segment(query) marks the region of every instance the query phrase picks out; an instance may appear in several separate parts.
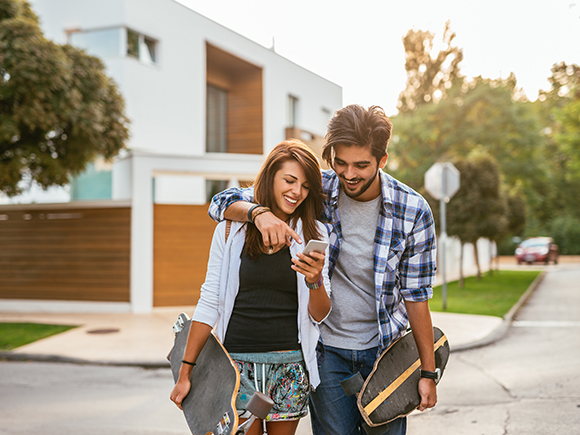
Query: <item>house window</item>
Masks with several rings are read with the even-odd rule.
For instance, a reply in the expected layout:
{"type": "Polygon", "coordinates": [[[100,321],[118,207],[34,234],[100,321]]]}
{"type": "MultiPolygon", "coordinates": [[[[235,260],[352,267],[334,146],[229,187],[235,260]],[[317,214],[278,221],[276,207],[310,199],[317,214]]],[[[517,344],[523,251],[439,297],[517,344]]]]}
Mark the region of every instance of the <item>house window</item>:
{"type": "Polygon", "coordinates": [[[299,100],[298,98],[291,95],[289,95],[288,100],[288,127],[296,127],[298,123],[297,121],[298,113],[298,106],[299,100]]]}
{"type": "Polygon", "coordinates": [[[228,180],[206,180],[206,201],[207,203],[211,202],[213,196],[227,189],[228,185],[228,180]]]}
{"type": "Polygon", "coordinates": [[[212,152],[223,153],[227,152],[227,91],[212,85],[207,84],[206,115],[206,152],[212,152]]]}
{"type": "Polygon", "coordinates": [[[127,29],[127,56],[139,59],[139,44],[140,36],[137,32],[127,29]]]}
{"type": "Polygon", "coordinates": [[[142,34],[136,32],[130,29],[127,29],[127,43],[126,52],[127,56],[135,58],[146,64],[152,64],[157,63],[156,48],[156,41],[142,34]]]}
{"type": "Polygon", "coordinates": [[[107,29],[86,31],[77,31],[69,33],[68,42],[74,46],[86,50],[89,54],[100,57],[107,57],[120,56],[122,52],[121,48],[122,32],[123,28],[111,28],[107,29]]]}
{"type": "Polygon", "coordinates": [[[104,29],[76,31],[69,32],[68,41],[70,44],[85,50],[92,55],[104,58],[122,56],[133,57],[146,64],[153,64],[157,63],[157,41],[144,35],[129,29],[120,27],[104,29]]]}

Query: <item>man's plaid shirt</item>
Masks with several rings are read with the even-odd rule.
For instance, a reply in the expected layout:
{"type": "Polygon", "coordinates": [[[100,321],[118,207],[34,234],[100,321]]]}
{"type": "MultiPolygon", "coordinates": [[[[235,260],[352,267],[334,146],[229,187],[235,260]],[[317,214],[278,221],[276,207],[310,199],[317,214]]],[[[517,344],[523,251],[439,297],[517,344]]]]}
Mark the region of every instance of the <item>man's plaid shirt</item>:
{"type": "MultiPolygon", "coordinates": [[[[424,198],[407,186],[380,170],[382,196],[383,200],[374,241],[374,262],[373,266],[379,337],[379,350],[383,350],[404,333],[408,324],[408,320],[403,300],[419,302],[428,300],[432,295],[432,287],[436,270],[436,243],[434,223],[430,207],[424,198]]],[[[339,180],[333,170],[322,171],[322,183],[325,196],[323,215],[319,218],[327,226],[330,241],[329,276],[331,277],[337,262],[342,241],[341,223],[338,210],[339,180]]],[[[210,217],[218,222],[224,219],[223,215],[228,206],[239,200],[253,201],[253,189],[243,189],[231,188],[213,197],[209,210],[210,217]]]]}

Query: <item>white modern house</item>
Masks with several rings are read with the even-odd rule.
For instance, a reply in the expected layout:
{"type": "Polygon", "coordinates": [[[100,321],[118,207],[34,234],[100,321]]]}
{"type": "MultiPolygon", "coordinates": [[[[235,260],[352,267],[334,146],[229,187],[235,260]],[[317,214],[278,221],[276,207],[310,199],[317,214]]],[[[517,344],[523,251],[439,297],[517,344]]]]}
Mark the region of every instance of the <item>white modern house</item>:
{"type": "Polygon", "coordinates": [[[127,152],[113,163],[97,161],[71,185],[71,202],[58,204],[0,205],[0,234],[22,234],[27,243],[14,239],[14,257],[2,257],[2,267],[10,267],[34,256],[31,252],[46,249],[50,254],[19,271],[12,267],[12,274],[0,284],[0,300],[23,306],[40,301],[81,301],[96,306],[100,303],[138,313],[149,312],[155,306],[193,304],[204,275],[213,224],[207,216],[207,203],[212,194],[228,186],[252,181],[266,154],[279,142],[290,137],[302,139],[318,153],[328,120],[342,105],[342,88],[172,0],[31,0],[32,9],[38,14],[45,36],[59,43],[71,43],[102,59],[110,76],[116,81],[125,100],[131,135],[127,152]],[[100,254],[79,263],[78,258],[96,249],[100,254]],[[70,238],[71,228],[78,228],[78,236],[70,238]],[[73,270],[76,281],[65,278],[73,270]],[[113,260],[121,251],[123,260],[113,260]]]}

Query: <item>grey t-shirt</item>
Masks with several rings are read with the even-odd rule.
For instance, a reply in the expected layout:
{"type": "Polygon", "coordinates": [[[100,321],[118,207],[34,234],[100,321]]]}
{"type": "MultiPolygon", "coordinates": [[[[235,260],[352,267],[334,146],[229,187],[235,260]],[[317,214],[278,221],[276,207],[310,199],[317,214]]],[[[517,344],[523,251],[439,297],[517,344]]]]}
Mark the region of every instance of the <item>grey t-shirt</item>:
{"type": "Polygon", "coordinates": [[[362,202],[351,199],[340,190],[338,206],[343,238],[337,263],[331,280],[332,294],[331,292],[332,309],[330,315],[321,325],[321,333],[324,344],[344,349],[361,350],[369,349],[378,345],[378,325],[375,292],[373,265],[374,240],[378,221],[382,197],[366,202],[362,202]]]}

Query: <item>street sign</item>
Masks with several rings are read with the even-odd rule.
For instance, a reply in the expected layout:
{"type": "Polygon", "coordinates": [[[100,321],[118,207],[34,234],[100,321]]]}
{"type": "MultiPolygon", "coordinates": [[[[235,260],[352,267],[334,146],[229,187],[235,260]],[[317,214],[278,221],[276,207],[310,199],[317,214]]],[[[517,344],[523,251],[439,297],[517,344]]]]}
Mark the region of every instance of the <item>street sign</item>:
{"type": "Polygon", "coordinates": [[[430,169],[425,173],[424,180],[425,188],[430,195],[437,200],[443,199],[447,201],[459,190],[460,184],[460,174],[456,167],[451,162],[439,162],[432,165],[430,169]]]}
{"type": "Polygon", "coordinates": [[[438,243],[441,246],[438,249],[442,267],[441,268],[443,281],[442,286],[442,295],[443,309],[445,312],[447,305],[446,254],[445,246],[447,237],[446,228],[446,204],[453,195],[459,190],[460,184],[460,174],[453,164],[449,162],[435,163],[424,175],[425,184],[425,188],[429,194],[440,202],[440,229],[438,243]]]}

